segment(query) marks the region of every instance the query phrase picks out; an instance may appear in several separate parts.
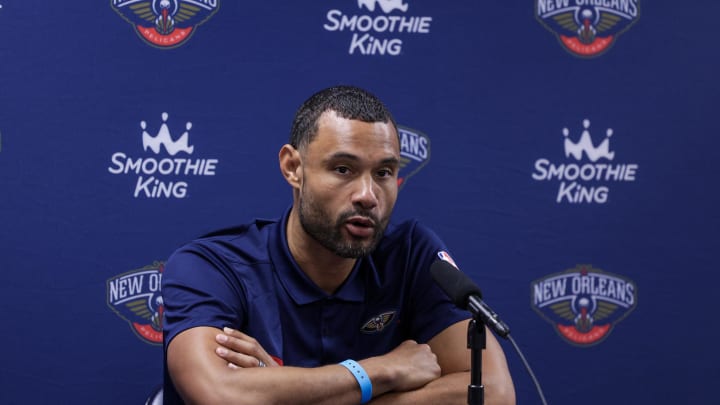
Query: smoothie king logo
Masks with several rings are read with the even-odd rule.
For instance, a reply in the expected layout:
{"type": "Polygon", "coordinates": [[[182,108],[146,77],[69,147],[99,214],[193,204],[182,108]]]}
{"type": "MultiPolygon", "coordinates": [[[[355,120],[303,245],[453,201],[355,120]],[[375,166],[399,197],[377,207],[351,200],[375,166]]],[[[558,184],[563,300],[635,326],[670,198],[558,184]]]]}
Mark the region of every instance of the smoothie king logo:
{"type": "Polygon", "coordinates": [[[533,309],[542,317],[554,326],[561,337],[571,344],[579,346],[590,346],[598,343],[607,338],[613,327],[632,312],[637,305],[637,287],[633,281],[624,277],[604,272],[589,265],[581,265],[561,273],[550,275],[533,282],[531,286],[531,301],[533,309]]]}
{"type": "Polygon", "coordinates": [[[140,339],[147,343],[154,344],[162,344],[162,327],[164,307],[161,292],[161,285],[164,263],[159,261],[142,268],[130,271],[107,280],[107,304],[117,315],[127,322],[140,339]]]}
{"type": "Polygon", "coordinates": [[[400,139],[400,169],[398,179],[398,185],[401,189],[409,178],[415,174],[428,163],[430,156],[430,139],[424,134],[418,131],[406,127],[398,126],[398,130],[400,139]]]}
{"type": "Polygon", "coordinates": [[[220,0],[111,0],[111,7],[132,26],[140,37],[149,45],[165,49],[174,48],[182,45],[190,38],[197,28],[215,14],[219,8],[220,0]]]}
{"type": "Polygon", "coordinates": [[[146,121],[141,121],[143,151],[147,153],[148,149],[155,155],[134,158],[123,152],[115,152],[111,157],[111,164],[108,168],[109,172],[116,175],[138,175],[133,195],[136,199],[141,197],[152,198],[186,198],[189,185],[185,179],[196,176],[214,176],[219,159],[192,158],[195,147],[189,145],[189,135],[192,128],[192,122],[186,122],[184,133],[175,141],[172,137],[167,123],[169,116],[166,112],[161,114],[162,122],[156,136],[150,135],[147,130],[147,125],[146,121]],[[162,154],[163,148],[169,156],[161,158],[155,157],[162,154]]]}
{"type": "Polygon", "coordinates": [[[565,158],[574,158],[568,163],[556,164],[545,158],[536,159],[532,178],[537,181],[559,181],[559,187],[556,199],[557,203],[567,202],[572,204],[581,203],[597,203],[602,204],[608,201],[610,190],[608,184],[615,182],[635,182],[639,164],[629,163],[613,163],[615,152],[610,150],[610,139],[613,134],[613,129],[608,127],[605,131],[605,137],[599,145],[594,146],[590,133],[590,121],[586,118],[582,123],[583,129],[580,139],[576,142],[572,141],[569,128],[563,128],[565,158]],[[586,158],[589,162],[581,163],[586,158]]]}
{"type": "Polygon", "coordinates": [[[337,9],[330,9],[326,15],[326,23],[322,26],[325,30],[333,32],[347,32],[352,33],[348,50],[348,54],[371,55],[388,55],[397,56],[402,52],[403,44],[403,39],[416,34],[429,34],[432,21],[432,17],[426,16],[414,16],[405,14],[410,6],[403,0],[357,0],[358,10],[348,12],[337,9]]]}
{"type": "Polygon", "coordinates": [[[621,33],[627,30],[639,19],[640,11],[640,0],[536,0],[536,17],[544,26],[556,35],[565,49],[575,56],[584,57],[595,57],[607,51],[621,33]]]}

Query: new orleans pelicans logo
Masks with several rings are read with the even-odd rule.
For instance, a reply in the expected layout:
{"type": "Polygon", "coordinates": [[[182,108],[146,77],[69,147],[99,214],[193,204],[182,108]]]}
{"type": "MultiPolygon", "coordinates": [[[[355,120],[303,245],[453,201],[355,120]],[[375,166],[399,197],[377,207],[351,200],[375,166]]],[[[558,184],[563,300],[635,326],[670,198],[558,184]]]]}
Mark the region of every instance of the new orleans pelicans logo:
{"type": "Polygon", "coordinates": [[[555,327],[560,336],[570,343],[579,346],[588,346],[596,344],[605,339],[618,322],[626,317],[637,306],[637,288],[633,281],[623,277],[604,272],[589,265],[582,265],[561,273],[551,275],[535,281],[531,287],[532,308],[555,327]]]}
{"type": "Polygon", "coordinates": [[[219,0],[112,0],[111,7],[134,27],[139,36],[149,44],[161,48],[173,48],[181,45],[187,41],[199,25],[208,20],[219,8],[219,0]]]}
{"type": "Polygon", "coordinates": [[[398,178],[398,186],[401,188],[406,183],[408,178],[417,173],[430,159],[430,140],[428,136],[416,130],[402,126],[398,126],[400,141],[400,170],[398,178]]]}
{"type": "Polygon", "coordinates": [[[640,0],[536,0],[536,16],[543,25],[556,35],[565,48],[571,53],[580,57],[595,57],[607,51],[621,33],[625,31],[639,19],[640,9],[640,0]]]}
{"type": "Polygon", "coordinates": [[[395,311],[388,311],[390,312],[385,312],[371,318],[360,328],[363,333],[375,333],[380,332],[387,326],[392,322],[395,317],[396,313],[395,311]]]}
{"type": "Polygon", "coordinates": [[[129,323],[131,327],[141,340],[151,344],[162,344],[162,327],[164,307],[161,292],[162,273],[164,269],[164,262],[157,262],[139,269],[130,271],[107,280],[107,303],[116,314],[129,323]]]}

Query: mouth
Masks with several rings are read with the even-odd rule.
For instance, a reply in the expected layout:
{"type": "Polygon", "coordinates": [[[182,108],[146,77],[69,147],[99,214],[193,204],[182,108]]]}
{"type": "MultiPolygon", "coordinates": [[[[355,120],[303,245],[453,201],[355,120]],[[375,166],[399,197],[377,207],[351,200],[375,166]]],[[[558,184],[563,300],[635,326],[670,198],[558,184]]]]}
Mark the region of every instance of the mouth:
{"type": "Polygon", "coordinates": [[[345,223],[345,227],[352,236],[360,238],[366,238],[372,236],[374,232],[375,226],[375,222],[371,219],[366,217],[358,216],[354,216],[347,219],[345,223]]]}

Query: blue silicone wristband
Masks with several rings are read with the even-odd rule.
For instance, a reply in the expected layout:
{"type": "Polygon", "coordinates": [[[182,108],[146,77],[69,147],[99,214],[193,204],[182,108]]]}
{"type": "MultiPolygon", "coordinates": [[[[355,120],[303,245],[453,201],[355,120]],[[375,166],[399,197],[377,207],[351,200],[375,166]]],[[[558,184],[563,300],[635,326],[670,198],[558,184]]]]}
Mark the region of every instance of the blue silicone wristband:
{"type": "Polygon", "coordinates": [[[355,378],[360,386],[361,394],[361,404],[364,404],[368,402],[372,399],[372,384],[370,378],[360,364],[353,360],[349,359],[338,364],[343,366],[349,370],[355,378]]]}

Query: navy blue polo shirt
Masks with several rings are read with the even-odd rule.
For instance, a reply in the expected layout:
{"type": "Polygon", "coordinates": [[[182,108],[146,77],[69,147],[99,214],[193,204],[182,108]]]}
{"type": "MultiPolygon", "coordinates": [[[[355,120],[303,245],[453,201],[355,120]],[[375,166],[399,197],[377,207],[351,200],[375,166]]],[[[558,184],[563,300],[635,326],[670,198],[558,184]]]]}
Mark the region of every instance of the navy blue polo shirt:
{"type": "MultiPolygon", "coordinates": [[[[447,250],[443,243],[432,231],[415,221],[389,225],[382,240],[372,254],[358,260],[347,280],[331,295],[322,290],[300,269],[290,253],[285,232],[289,209],[281,220],[257,220],[252,223],[216,233],[194,241],[176,251],[166,263],[162,287],[165,310],[164,335],[165,348],[174,337],[184,330],[199,326],[222,328],[226,326],[240,330],[253,337],[281,364],[304,367],[314,367],[339,362],[349,358],[358,360],[387,353],[409,338],[424,343],[449,326],[470,316],[468,312],[456,308],[430,277],[429,268],[439,252],[447,250]]],[[[164,396],[167,404],[178,399],[166,370],[164,396]]]]}

